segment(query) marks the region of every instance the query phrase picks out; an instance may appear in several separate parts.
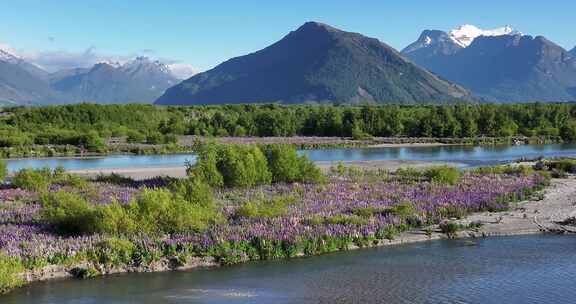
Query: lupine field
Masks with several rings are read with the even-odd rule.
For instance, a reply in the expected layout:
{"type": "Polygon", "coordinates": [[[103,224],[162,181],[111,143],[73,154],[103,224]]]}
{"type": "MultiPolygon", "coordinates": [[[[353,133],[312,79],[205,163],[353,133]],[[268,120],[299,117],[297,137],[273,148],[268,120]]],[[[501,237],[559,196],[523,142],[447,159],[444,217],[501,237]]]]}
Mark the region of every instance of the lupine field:
{"type": "MultiPolygon", "coordinates": [[[[379,240],[394,238],[395,233],[406,229],[437,223],[447,218],[468,212],[506,209],[511,200],[520,200],[544,183],[544,178],[538,174],[499,174],[470,172],[464,174],[456,185],[445,185],[429,182],[404,181],[389,174],[367,174],[360,176],[331,174],[326,182],[317,184],[284,183],[243,189],[222,189],[215,192],[217,207],[224,219],[204,231],[157,236],[126,237],[137,246],[123,262],[128,263],[150,263],[163,257],[176,256],[180,258],[211,255],[225,265],[250,259],[280,258],[346,249],[351,245],[366,246],[379,240]],[[245,211],[247,201],[265,202],[277,200],[280,212],[259,215],[245,211]]],[[[4,255],[20,259],[26,268],[31,269],[52,264],[78,262],[90,258],[89,252],[96,253],[110,236],[102,234],[64,236],[55,232],[40,216],[41,206],[38,193],[7,186],[0,190],[0,250],[4,255]]],[[[139,196],[143,189],[167,187],[162,178],[148,183],[123,183],[119,185],[111,183],[91,182],[82,190],[52,184],[49,191],[80,191],[92,204],[103,205],[115,202],[125,204],[139,196]]]]}
{"type": "Polygon", "coordinates": [[[413,229],[423,229],[427,232],[443,227],[472,212],[507,210],[510,203],[530,198],[549,181],[543,172],[524,167],[495,167],[462,172],[455,168],[436,167],[420,170],[405,168],[392,173],[384,170],[369,170],[339,165],[324,173],[304,156],[299,156],[291,146],[207,145],[200,151],[196,164],[188,167],[188,179],[161,178],[138,181],[116,175],[100,176],[90,180],[66,173],[63,169],[22,169],[0,186],[0,294],[37,277],[53,264],[72,275],[82,278],[119,271],[149,271],[173,269],[200,260],[213,264],[228,265],[246,261],[297,257],[377,245],[397,237],[399,233],[413,229]]]}

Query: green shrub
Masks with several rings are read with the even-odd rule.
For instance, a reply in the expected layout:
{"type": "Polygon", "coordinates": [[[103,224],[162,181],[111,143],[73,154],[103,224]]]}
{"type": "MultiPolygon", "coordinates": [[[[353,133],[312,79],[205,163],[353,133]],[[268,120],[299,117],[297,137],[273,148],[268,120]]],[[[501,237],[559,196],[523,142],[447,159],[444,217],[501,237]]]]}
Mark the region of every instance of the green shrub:
{"type": "Polygon", "coordinates": [[[171,233],[198,231],[206,229],[209,225],[221,219],[221,215],[212,208],[194,204],[191,203],[165,189],[150,190],[146,189],[138,196],[137,200],[131,203],[127,207],[131,215],[141,231],[151,234],[162,233],[173,234],[171,233]]]}
{"type": "Polygon", "coordinates": [[[19,258],[11,257],[5,255],[0,252],[0,294],[5,293],[16,287],[20,286],[25,282],[21,277],[17,276],[24,271],[24,266],[19,258]]]}
{"type": "Polygon", "coordinates": [[[60,233],[69,234],[81,234],[94,232],[96,224],[94,215],[94,208],[78,194],[61,190],[61,191],[45,194],[40,198],[43,206],[42,213],[42,218],[57,229],[60,233]]]}
{"type": "Polygon", "coordinates": [[[436,167],[429,168],[424,171],[424,176],[432,182],[435,183],[447,185],[455,185],[460,181],[461,175],[460,171],[457,168],[448,166],[438,166],[436,167]]]}
{"type": "Polygon", "coordinates": [[[43,195],[41,200],[43,204],[42,219],[56,228],[59,233],[76,235],[98,233],[103,233],[113,235],[129,235],[143,233],[152,235],[180,233],[198,231],[206,229],[209,225],[222,220],[222,215],[216,211],[212,203],[212,198],[198,186],[193,185],[190,192],[183,194],[175,194],[165,189],[152,190],[146,189],[133,201],[128,204],[121,204],[115,201],[109,204],[93,206],[79,195],[75,193],[60,191],[43,195]]]}
{"type": "Polygon", "coordinates": [[[439,224],[439,227],[442,233],[446,234],[449,238],[454,238],[456,237],[458,232],[461,228],[461,225],[458,224],[454,222],[446,221],[439,224]]]}
{"type": "Polygon", "coordinates": [[[105,175],[103,174],[98,174],[94,179],[94,181],[98,182],[107,183],[118,185],[130,185],[134,183],[134,179],[129,177],[126,177],[122,175],[115,173],[105,175]]]}
{"type": "Polygon", "coordinates": [[[559,160],[554,160],[547,162],[548,167],[553,170],[556,170],[561,172],[570,173],[576,173],[576,160],[574,159],[561,159],[559,160]]]}
{"type": "Polygon", "coordinates": [[[393,206],[389,208],[390,213],[401,218],[406,218],[414,216],[416,214],[416,210],[414,206],[409,202],[403,202],[405,203],[398,204],[393,206]]]}
{"type": "Polygon", "coordinates": [[[288,211],[289,206],[295,203],[295,198],[291,196],[281,196],[279,197],[275,197],[269,200],[251,201],[245,203],[237,210],[236,215],[241,217],[254,218],[270,218],[277,217],[285,215],[288,211]]]}
{"type": "Polygon", "coordinates": [[[109,238],[95,245],[92,253],[92,257],[97,263],[110,266],[128,265],[131,263],[133,254],[134,254],[136,247],[132,242],[126,239],[118,238],[109,238]]]}
{"type": "Polygon", "coordinates": [[[107,148],[105,140],[101,138],[97,131],[89,131],[89,132],[81,136],[79,140],[79,144],[81,145],[89,151],[92,152],[106,152],[107,148]]]}
{"type": "Polygon", "coordinates": [[[408,181],[420,181],[423,177],[423,172],[420,171],[412,167],[401,167],[394,172],[395,177],[396,177],[400,180],[405,182],[408,181]]]}
{"type": "Polygon", "coordinates": [[[92,231],[84,231],[87,232],[98,232],[113,235],[130,235],[139,232],[141,228],[131,213],[129,208],[117,202],[112,202],[111,204],[99,206],[100,207],[96,207],[92,216],[94,224],[92,231]]]}
{"type": "Polygon", "coordinates": [[[32,191],[36,191],[40,192],[47,191],[50,185],[55,184],[66,186],[71,186],[77,188],[85,188],[88,184],[87,180],[79,176],[66,173],[62,167],[58,167],[52,171],[50,168],[33,169],[29,168],[22,169],[16,173],[12,179],[12,184],[16,187],[32,191]]]}
{"type": "Polygon", "coordinates": [[[187,172],[188,176],[195,178],[199,178],[208,184],[213,187],[224,187],[224,179],[222,175],[218,169],[218,146],[214,144],[207,144],[209,145],[204,145],[199,148],[196,163],[193,165],[187,163],[187,172]]]}
{"type": "Polygon", "coordinates": [[[223,177],[224,185],[230,187],[247,187],[264,184],[269,184],[272,177],[268,168],[267,161],[262,152],[258,147],[254,146],[230,145],[226,145],[219,148],[219,160],[217,164],[218,170],[223,177]]]}
{"type": "Polygon", "coordinates": [[[49,168],[37,169],[32,169],[26,168],[22,169],[15,174],[12,179],[12,184],[16,187],[32,191],[46,191],[51,184],[52,177],[52,173],[49,168]]]}
{"type": "Polygon", "coordinates": [[[7,165],[6,161],[0,159],[0,184],[6,178],[8,174],[7,165]]]}
{"type": "Polygon", "coordinates": [[[319,168],[305,156],[298,156],[296,149],[294,147],[287,145],[266,145],[264,149],[268,162],[268,166],[272,175],[272,180],[275,182],[318,182],[322,180],[323,176],[319,168]]]}
{"type": "Polygon", "coordinates": [[[206,183],[200,179],[194,178],[188,178],[183,180],[177,181],[171,185],[173,189],[176,194],[189,203],[205,207],[214,207],[214,202],[213,195],[211,187],[206,183]]]}

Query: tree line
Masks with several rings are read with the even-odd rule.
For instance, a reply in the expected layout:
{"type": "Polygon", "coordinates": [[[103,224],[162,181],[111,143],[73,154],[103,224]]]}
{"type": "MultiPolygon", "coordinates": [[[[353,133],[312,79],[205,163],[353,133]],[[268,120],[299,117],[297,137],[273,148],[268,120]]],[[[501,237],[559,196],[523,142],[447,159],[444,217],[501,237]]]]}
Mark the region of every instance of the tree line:
{"type": "Polygon", "coordinates": [[[567,141],[576,141],[576,103],[531,104],[480,104],[430,105],[363,105],[359,106],[331,105],[282,105],[274,104],[256,105],[252,104],[236,105],[160,107],[151,105],[107,105],[85,104],[39,107],[25,107],[5,108],[0,115],[0,147],[53,144],[83,146],[94,150],[103,144],[103,139],[125,136],[129,142],[160,144],[175,142],[178,135],[218,136],[326,136],[349,137],[371,136],[386,137],[438,137],[447,138],[531,136],[555,136],[567,141]]]}

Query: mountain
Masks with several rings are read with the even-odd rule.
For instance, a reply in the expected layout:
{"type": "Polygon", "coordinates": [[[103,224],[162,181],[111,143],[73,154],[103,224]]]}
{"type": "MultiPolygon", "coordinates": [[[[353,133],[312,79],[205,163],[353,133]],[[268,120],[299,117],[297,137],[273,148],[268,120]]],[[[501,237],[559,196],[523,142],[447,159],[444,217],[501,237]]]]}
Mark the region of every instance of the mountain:
{"type": "Polygon", "coordinates": [[[208,71],[196,75],[169,89],[155,103],[160,104],[198,104],[280,102],[286,103],[319,102],[351,103],[360,102],[394,102],[399,103],[440,102],[469,97],[465,89],[446,81],[406,60],[397,51],[376,39],[366,37],[356,33],[347,32],[316,22],[308,22],[270,46],[251,54],[231,59],[208,71]]]}
{"type": "Polygon", "coordinates": [[[121,103],[136,102],[151,103],[157,98],[168,88],[174,85],[179,81],[165,64],[142,57],[138,57],[131,61],[124,64],[112,63],[103,63],[97,64],[91,68],[78,68],[49,73],[19,57],[8,52],[0,49],[0,105],[40,105],[66,103],[73,103],[86,101],[100,103],[121,103]]]}
{"type": "Polygon", "coordinates": [[[137,57],[136,59],[122,65],[114,63],[99,63],[89,69],[77,69],[62,71],[52,74],[50,78],[51,88],[69,97],[72,102],[121,103],[150,103],[160,96],[166,89],[176,84],[178,80],[173,76],[167,66],[157,61],[153,61],[145,57],[137,57]]]}
{"type": "Polygon", "coordinates": [[[432,71],[436,70],[435,63],[441,61],[438,59],[456,54],[464,48],[461,43],[459,43],[449,34],[445,32],[437,30],[424,30],[417,41],[411,44],[404,49],[402,53],[413,61],[423,66],[432,71]]]}
{"type": "Polygon", "coordinates": [[[464,34],[462,30],[437,35],[453,37],[453,42],[463,47],[451,53],[435,51],[439,48],[445,48],[448,42],[437,43],[433,38],[428,46],[422,44],[418,49],[418,41],[402,51],[404,55],[419,65],[430,70],[444,78],[459,84],[469,89],[476,95],[487,101],[502,102],[519,102],[540,101],[547,102],[576,100],[576,57],[571,55],[561,47],[541,36],[534,37],[521,34],[509,28],[504,28],[500,30],[491,31],[489,35],[482,35],[476,36],[477,31],[471,30],[464,34]],[[459,39],[465,43],[459,43],[454,40],[459,39]],[[468,40],[472,38],[471,43],[466,46],[468,40]]]}
{"type": "Polygon", "coordinates": [[[48,73],[16,56],[0,49],[0,105],[17,105],[26,104],[49,103],[58,101],[61,97],[57,92],[54,92],[46,81],[48,73]]]}
{"type": "Polygon", "coordinates": [[[490,30],[484,30],[472,25],[466,24],[453,29],[449,32],[449,36],[454,42],[463,47],[468,47],[478,37],[482,36],[489,37],[493,36],[516,35],[521,35],[521,33],[508,26],[503,27],[490,30]]]}
{"type": "Polygon", "coordinates": [[[569,52],[573,55],[576,56],[576,47],[575,47],[569,52]]]}

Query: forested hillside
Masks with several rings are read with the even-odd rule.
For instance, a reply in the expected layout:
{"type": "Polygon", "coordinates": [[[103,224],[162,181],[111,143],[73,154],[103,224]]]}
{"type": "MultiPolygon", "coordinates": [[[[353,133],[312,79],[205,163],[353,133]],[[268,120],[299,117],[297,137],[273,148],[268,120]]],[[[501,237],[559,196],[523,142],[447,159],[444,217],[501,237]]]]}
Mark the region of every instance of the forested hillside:
{"type": "Polygon", "coordinates": [[[486,136],[490,137],[525,136],[560,136],[566,141],[576,140],[576,104],[529,104],[497,105],[493,104],[471,105],[466,104],[435,106],[380,106],[278,105],[274,104],[258,105],[195,106],[185,107],[158,107],[150,105],[107,105],[81,104],[60,106],[7,108],[0,116],[0,147],[23,146],[35,144],[49,144],[87,146],[101,143],[105,138],[127,136],[128,142],[149,143],[160,143],[175,142],[177,135],[223,136],[328,136],[347,137],[370,136],[399,137],[450,137],[454,138],[486,136]]]}

